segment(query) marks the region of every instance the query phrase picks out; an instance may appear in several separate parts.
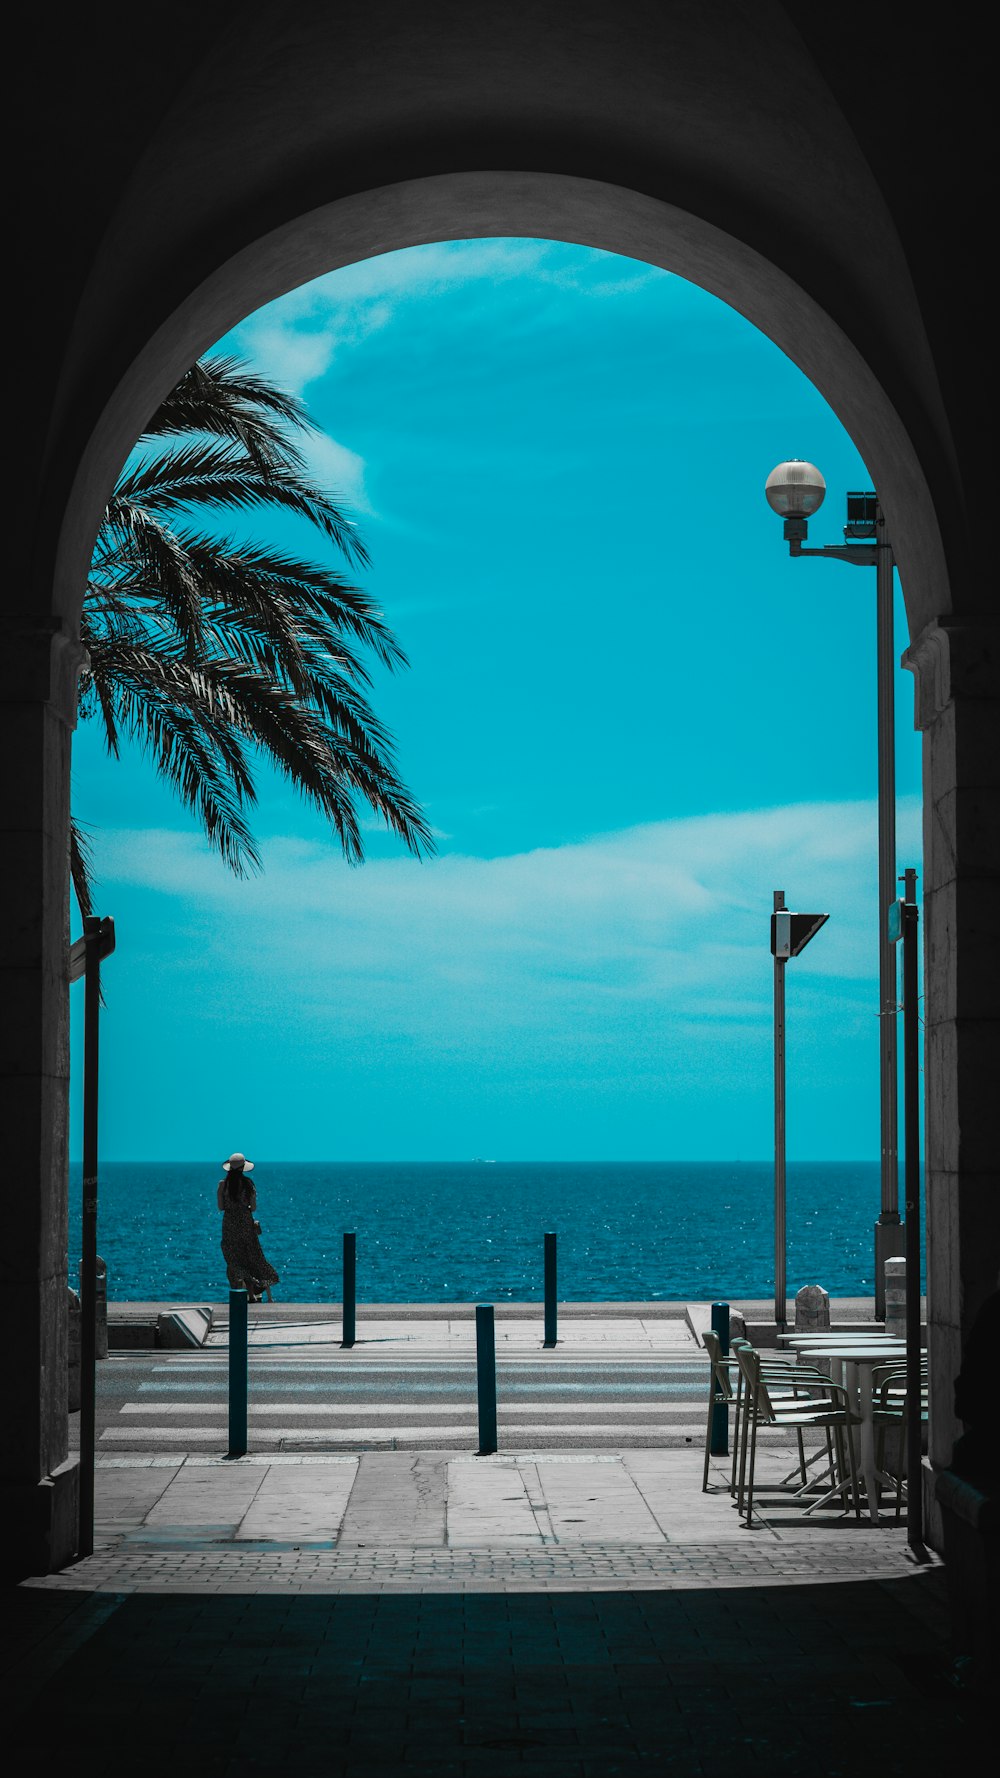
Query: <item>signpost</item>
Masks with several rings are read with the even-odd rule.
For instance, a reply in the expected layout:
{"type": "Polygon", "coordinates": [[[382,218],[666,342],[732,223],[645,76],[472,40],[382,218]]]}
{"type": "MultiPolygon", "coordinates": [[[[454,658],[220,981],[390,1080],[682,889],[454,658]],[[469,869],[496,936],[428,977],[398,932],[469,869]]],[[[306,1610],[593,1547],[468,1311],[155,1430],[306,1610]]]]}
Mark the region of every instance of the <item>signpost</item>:
{"type": "Polygon", "coordinates": [[[823,913],[796,913],[785,909],[784,891],[774,890],[771,920],[771,950],[774,961],[774,1112],[775,1146],[774,1184],[775,1194],[774,1229],[775,1251],[775,1320],[778,1331],[784,1331],[786,1324],[786,1123],[785,964],[801,952],[830,916],[823,913]]]}
{"type": "Polygon", "coordinates": [[[890,943],[903,942],[903,1004],[905,1184],[906,1332],[906,1390],[907,1412],[906,1464],[907,1482],[907,1540],[916,1549],[923,1545],[922,1460],[920,1147],[919,1118],[918,911],[916,900],[916,871],[908,868],[903,875],[904,897],[889,906],[886,927],[890,943]]]}
{"type": "Polygon", "coordinates": [[[85,917],[84,935],[71,946],[69,961],[69,981],[85,978],[83,1150],[81,1288],[81,1397],[78,1555],[82,1558],[93,1553],[96,1375],[98,1150],[100,964],[115,948],[114,920],[110,918],[85,917]]]}

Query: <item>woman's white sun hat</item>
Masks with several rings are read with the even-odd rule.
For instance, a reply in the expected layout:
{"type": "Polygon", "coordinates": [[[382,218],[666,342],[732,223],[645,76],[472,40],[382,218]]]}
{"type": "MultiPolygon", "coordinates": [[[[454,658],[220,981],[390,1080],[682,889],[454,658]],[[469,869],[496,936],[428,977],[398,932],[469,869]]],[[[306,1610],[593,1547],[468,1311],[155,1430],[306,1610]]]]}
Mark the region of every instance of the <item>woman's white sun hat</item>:
{"type": "Polygon", "coordinates": [[[253,1170],[254,1163],[246,1158],[241,1152],[235,1151],[223,1165],[223,1170],[227,1172],[231,1170],[248,1171],[253,1170]]]}

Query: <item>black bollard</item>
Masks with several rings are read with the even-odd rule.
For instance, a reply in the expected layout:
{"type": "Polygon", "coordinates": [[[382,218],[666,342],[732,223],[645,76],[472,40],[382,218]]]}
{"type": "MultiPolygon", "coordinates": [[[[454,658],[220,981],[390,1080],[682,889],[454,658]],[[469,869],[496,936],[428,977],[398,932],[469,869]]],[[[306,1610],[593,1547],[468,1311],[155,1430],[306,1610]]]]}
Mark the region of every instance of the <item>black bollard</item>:
{"type": "Polygon", "coordinates": [[[494,1309],[492,1305],[476,1305],[476,1342],[479,1439],[479,1455],[495,1454],[497,1447],[497,1417],[494,1309]]]}
{"type": "Polygon", "coordinates": [[[356,1232],[345,1232],[343,1236],[343,1309],[342,1348],[352,1348],[355,1342],[356,1332],[356,1232]]]}
{"type": "Polygon", "coordinates": [[[544,1237],[544,1347],[554,1347],[557,1343],[557,1236],[555,1232],[545,1232],[544,1237]]]}
{"type": "Polygon", "coordinates": [[[230,1289],[229,1296],[229,1445],[228,1456],[238,1458],[246,1454],[248,1438],[248,1294],[246,1289],[230,1289]]]}
{"type": "MultiPolygon", "coordinates": [[[[724,1401],[715,1403],[713,1410],[710,1450],[712,1455],[728,1455],[728,1407],[724,1401]]],[[[722,1302],[711,1305],[711,1322],[713,1331],[718,1335],[722,1358],[728,1358],[730,1349],[730,1305],[722,1302]]]]}

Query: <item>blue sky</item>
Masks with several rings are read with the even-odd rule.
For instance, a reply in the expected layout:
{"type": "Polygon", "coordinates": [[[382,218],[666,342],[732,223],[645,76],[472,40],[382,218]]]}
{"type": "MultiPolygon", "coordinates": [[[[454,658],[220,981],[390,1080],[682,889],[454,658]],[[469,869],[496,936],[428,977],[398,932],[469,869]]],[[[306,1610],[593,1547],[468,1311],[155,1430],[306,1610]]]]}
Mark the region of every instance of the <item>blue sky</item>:
{"type": "MultiPolygon", "coordinates": [[[[815,389],[768,340],[718,300],[664,271],[569,244],[493,240],[429,245],[344,268],[251,316],[220,344],[303,396],[322,431],[310,449],[315,471],[355,509],[375,563],[366,579],[411,658],[405,675],[376,674],[375,704],[397,736],[399,764],[438,833],[438,859],[417,865],[372,822],[367,865],[351,871],[321,824],[278,779],[263,773],[255,825],[267,868],[249,883],[231,879],[138,756],[111,764],[88,724],[75,737],[74,808],[95,830],[100,910],[115,915],[120,946],[107,970],[103,1087],[105,1159],[203,1158],[237,1147],[274,1159],[767,1158],[771,1141],[771,889],[784,887],[789,905],[830,911],[830,922],[789,972],[789,1155],[877,1159],[874,577],[831,562],[791,562],[762,492],[767,472],[787,455],[818,462],[830,488],[810,541],[840,541],[845,490],[870,484],[855,447],[815,389]]],[[[919,758],[909,674],[897,674],[899,864],[919,863],[919,758]]],[[[897,655],[906,644],[905,617],[897,600],[897,655]]]]}

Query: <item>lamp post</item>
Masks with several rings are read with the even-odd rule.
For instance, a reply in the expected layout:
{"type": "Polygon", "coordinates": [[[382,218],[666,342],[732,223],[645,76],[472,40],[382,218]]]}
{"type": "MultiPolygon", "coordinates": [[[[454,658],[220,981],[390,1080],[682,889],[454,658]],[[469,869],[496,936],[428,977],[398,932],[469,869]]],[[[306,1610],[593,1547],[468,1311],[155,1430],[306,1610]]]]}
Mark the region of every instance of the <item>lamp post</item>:
{"type": "Polygon", "coordinates": [[[896,1022],[897,1016],[897,973],[894,947],[888,936],[888,911],[896,895],[895,830],[894,670],[893,615],[894,559],[878,497],[874,492],[848,492],[844,544],[805,548],[809,518],[819,509],[827,493],[824,477],[813,464],[793,458],[778,465],[767,478],[765,494],[770,506],[784,521],[784,533],[791,557],[825,557],[876,569],[877,651],[878,868],[879,994],[881,1169],[881,1211],[875,1226],[875,1303],[877,1319],[885,1314],[884,1261],[903,1254],[904,1238],[899,1213],[896,1022]]]}

